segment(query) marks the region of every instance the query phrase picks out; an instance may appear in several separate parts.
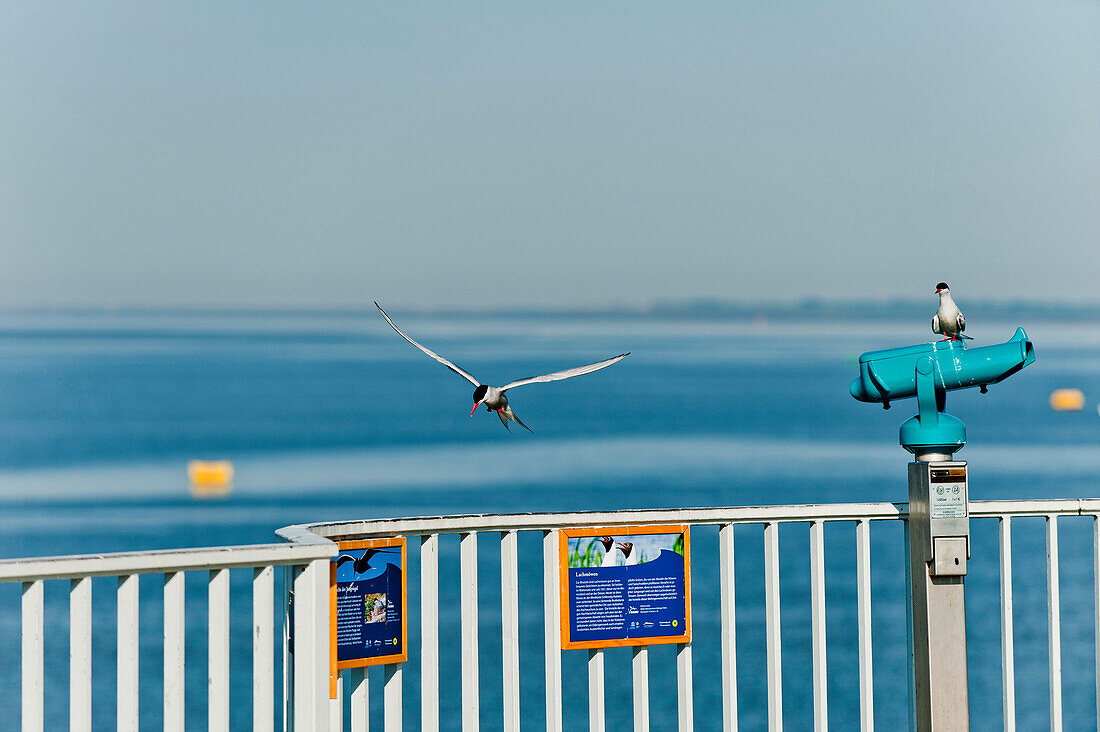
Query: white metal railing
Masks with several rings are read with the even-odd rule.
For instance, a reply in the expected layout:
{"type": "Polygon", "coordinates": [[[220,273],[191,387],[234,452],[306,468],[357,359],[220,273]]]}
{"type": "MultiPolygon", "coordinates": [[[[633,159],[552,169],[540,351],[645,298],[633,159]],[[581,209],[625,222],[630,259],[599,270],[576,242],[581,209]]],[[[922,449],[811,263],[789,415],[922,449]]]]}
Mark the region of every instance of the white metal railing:
{"type": "MultiPolygon", "coordinates": [[[[276,604],[274,567],[285,566],[304,576],[323,574],[326,582],[334,544],[313,535],[302,535],[296,543],[72,556],[0,561],[0,583],[22,583],[22,712],[21,721],[24,732],[38,732],[45,729],[44,584],[69,579],[69,724],[71,730],[93,730],[92,702],[93,655],[92,650],[92,577],[117,577],[116,717],[118,730],[138,730],[140,714],[139,577],[148,574],[163,575],[163,714],[165,730],[195,729],[194,721],[185,721],[185,572],[208,571],[208,729],[223,731],[230,729],[229,714],[230,615],[229,574],[232,569],[252,569],[252,627],[236,629],[240,633],[251,632],[253,653],[253,729],[273,732],[275,724],[274,624],[276,607],[285,612],[286,602],[276,604]]],[[[309,729],[312,723],[305,705],[295,711],[302,721],[298,728],[309,729]]]]}
{"type": "MultiPolygon", "coordinates": [[[[439,537],[447,533],[460,535],[461,659],[461,730],[469,732],[480,729],[478,617],[490,609],[478,606],[477,536],[489,532],[499,534],[501,563],[502,699],[503,730],[519,730],[519,658],[517,594],[518,533],[542,532],[545,715],[547,732],[562,731],[562,653],[559,640],[558,565],[556,530],[581,526],[626,526],[672,524],[718,527],[722,682],[722,729],[731,732],[738,729],[737,653],[735,599],[734,526],[763,524],[768,728],[775,731],[783,728],[779,524],[804,523],[809,529],[813,708],[814,730],[828,729],[825,605],[824,524],[843,521],[855,523],[858,642],[858,686],[860,730],[868,731],[874,728],[870,522],[906,519],[907,504],[866,503],[541,514],[482,515],[350,521],[291,527],[282,532],[306,530],[335,541],[403,535],[420,543],[421,730],[439,730],[439,537]]],[[[997,519],[1000,527],[1001,643],[1005,730],[1015,730],[1015,671],[1012,617],[1011,522],[1016,517],[1043,517],[1046,522],[1050,705],[1051,729],[1060,731],[1062,718],[1061,645],[1057,527],[1059,516],[1093,516],[1097,626],[1100,630],[1100,499],[1069,500],[976,501],[969,504],[973,520],[997,519]]],[[[634,732],[649,730],[649,650],[635,647],[632,659],[634,732]]],[[[603,650],[592,650],[588,659],[588,729],[605,730],[605,678],[603,650]]],[[[684,732],[694,729],[691,644],[677,647],[678,730],[684,732]]],[[[366,731],[365,690],[352,700],[351,731],[366,731]]],[[[400,665],[386,668],[386,699],[400,700],[400,665]]],[[[400,703],[386,704],[383,713],[386,732],[402,729],[400,703]]],[[[336,699],[330,707],[331,729],[343,729],[342,702],[336,699]]],[[[1097,696],[1100,700],[1100,645],[1096,657],[1097,696]]]]}
{"type": "MultiPolygon", "coordinates": [[[[340,673],[337,700],[329,700],[329,573],[336,540],[404,536],[420,550],[409,555],[410,566],[418,555],[419,607],[405,608],[411,621],[419,624],[419,653],[408,660],[419,672],[419,729],[432,732],[440,730],[440,536],[457,534],[460,613],[457,635],[461,730],[469,732],[480,729],[485,687],[480,683],[479,617],[499,614],[501,632],[500,729],[519,731],[521,703],[520,549],[525,532],[541,538],[544,706],[547,732],[563,732],[563,656],[559,640],[558,528],[679,524],[717,527],[718,607],[711,609],[720,620],[722,710],[707,709],[708,720],[720,718],[724,732],[739,729],[735,579],[735,527],[754,524],[763,527],[763,561],[758,570],[764,579],[764,666],[768,729],[782,730],[784,716],[779,525],[797,523],[808,528],[812,714],[815,731],[828,728],[825,525],[840,522],[854,523],[860,729],[874,727],[871,576],[871,522],[905,520],[906,504],[860,503],[722,508],[403,518],[291,526],[277,532],[289,543],[265,545],[0,561],[0,583],[22,583],[21,619],[22,729],[44,730],[45,663],[44,634],[58,623],[47,623],[44,584],[69,579],[70,729],[92,729],[92,642],[92,577],[117,577],[117,728],[137,730],[140,713],[139,681],[142,661],[139,649],[140,575],[163,575],[163,709],[165,730],[193,729],[196,721],[185,719],[185,573],[207,572],[208,728],[230,729],[230,650],[233,633],[252,632],[253,729],[274,730],[278,699],[282,698],[284,729],[367,731],[372,707],[387,732],[402,730],[405,707],[403,663],[384,667],[382,699],[371,702],[367,674],[360,668],[340,673]],[[500,608],[487,607],[479,600],[478,537],[495,533],[500,540],[500,608]],[[230,627],[230,571],[252,569],[252,627],[230,627]],[[275,689],[275,610],[283,618],[283,689],[275,689]],[[284,596],[276,601],[275,570],[285,567],[284,596]],[[293,619],[287,614],[287,592],[294,589],[293,619]],[[292,635],[295,652],[285,652],[292,635]],[[351,712],[344,718],[345,696],[351,712]]],[[[1050,728],[1062,729],[1061,618],[1058,517],[1092,516],[1095,625],[1100,629],[1100,499],[1078,500],[979,501],[969,504],[974,521],[997,519],[1000,554],[1000,625],[1004,728],[1016,729],[1016,668],[1013,625],[1012,524],[1020,517],[1045,519],[1050,728]]],[[[633,648],[630,671],[634,731],[650,730],[650,649],[633,648]]],[[[691,643],[676,646],[677,727],[682,732],[693,730],[696,721],[691,643]]],[[[608,710],[604,650],[588,654],[588,717],[591,730],[605,730],[608,710]]],[[[1100,647],[1095,658],[1096,686],[1100,699],[1100,647]]]]}

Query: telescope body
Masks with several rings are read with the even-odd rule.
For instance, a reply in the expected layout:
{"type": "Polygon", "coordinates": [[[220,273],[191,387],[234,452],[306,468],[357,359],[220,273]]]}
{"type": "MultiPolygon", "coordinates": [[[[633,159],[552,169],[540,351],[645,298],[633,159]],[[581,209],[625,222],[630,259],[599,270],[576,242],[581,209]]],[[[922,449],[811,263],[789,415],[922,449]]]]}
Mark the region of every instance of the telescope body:
{"type": "Polygon", "coordinates": [[[963,341],[950,340],[868,352],[861,355],[859,361],[860,375],[849,385],[852,397],[864,402],[880,402],[888,406],[891,400],[917,396],[918,390],[917,363],[925,359],[932,359],[932,382],[936,391],[941,395],[948,390],[976,387],[984,388],[1007,378],[1035,360],[1034,347],[1023,328],[1017,328],[1015,334],[1006,342],[988,346],[966,348],[963,341]]]}

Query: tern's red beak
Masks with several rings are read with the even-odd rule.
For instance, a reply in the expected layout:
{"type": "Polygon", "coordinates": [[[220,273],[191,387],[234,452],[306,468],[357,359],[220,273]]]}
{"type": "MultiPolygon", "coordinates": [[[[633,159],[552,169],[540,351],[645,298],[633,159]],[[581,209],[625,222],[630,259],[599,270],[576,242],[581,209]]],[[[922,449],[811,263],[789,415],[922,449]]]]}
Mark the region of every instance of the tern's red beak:
{"type": "Polygon", "coordinates": [[[936,289],[934,294],[940,294],[942,291],[942,289],[936,289]]]}
{"type": "Polygon", "coordinates": [[[480,405],[482,403],[478,402],[477,401],[474,405],[473,409],[471,411],[470,416],[472,417],[474,413],[480,405]]]}

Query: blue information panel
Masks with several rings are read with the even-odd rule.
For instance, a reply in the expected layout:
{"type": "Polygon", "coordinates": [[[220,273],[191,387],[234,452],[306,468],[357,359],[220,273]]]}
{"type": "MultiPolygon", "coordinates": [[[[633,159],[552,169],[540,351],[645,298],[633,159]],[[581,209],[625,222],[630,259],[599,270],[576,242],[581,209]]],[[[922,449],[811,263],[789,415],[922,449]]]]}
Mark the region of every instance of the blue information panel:
{"type": "Polygon", "coordinates": [[[332,562],[332,644],[333,672],[344,669],[386,663],[404,662],[407,657],[405,551],[405,538],[339,542],[340,551],[332,562]]]}
{"type": "Polygon", "coordinates": [[[562,647],[568,649],[689,642],[691,613],[689,535],[687,526],[658,526],[579,529],[568,529],[560,531],[562,647]]]}

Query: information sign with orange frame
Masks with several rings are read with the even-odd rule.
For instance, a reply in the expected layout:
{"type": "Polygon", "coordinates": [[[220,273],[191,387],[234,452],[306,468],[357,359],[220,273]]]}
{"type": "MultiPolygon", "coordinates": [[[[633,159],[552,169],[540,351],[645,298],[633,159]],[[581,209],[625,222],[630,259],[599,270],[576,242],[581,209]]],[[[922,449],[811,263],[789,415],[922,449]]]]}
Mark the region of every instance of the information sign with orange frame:
{"type": "Polygon", "coordinates": [[[561,643],[563,649],[595,648],[691,642],[691,624],[690,537],[687,525],[563,529],[559,531],[559,560],[561,643]]]}
{"type": "Polygon", "coordinates": [[[402,537],[337,542],[340,551],[330,564],[330,628],[331,692],[335,695],[336,679],[339,670],[382,664],[400,663],[407,660],[407,618],[406,539],[402,537]]]}

